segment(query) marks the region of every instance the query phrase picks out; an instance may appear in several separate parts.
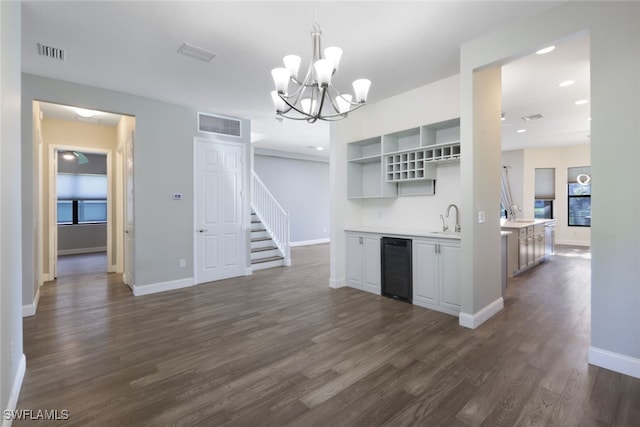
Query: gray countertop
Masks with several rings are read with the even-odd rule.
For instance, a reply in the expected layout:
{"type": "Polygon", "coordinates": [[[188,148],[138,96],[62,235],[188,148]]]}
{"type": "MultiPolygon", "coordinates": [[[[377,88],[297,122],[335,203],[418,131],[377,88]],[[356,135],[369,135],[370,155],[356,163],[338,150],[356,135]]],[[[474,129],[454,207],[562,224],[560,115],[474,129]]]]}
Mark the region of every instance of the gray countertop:
{"type": "Polygon", "coordinates": [[[552,219],[518,219],[514,221],[501,221],[501,227],[504,228],[515,229],[524,228],[528,226],[544,224],[551,222],[556,222],[552,219]]]}

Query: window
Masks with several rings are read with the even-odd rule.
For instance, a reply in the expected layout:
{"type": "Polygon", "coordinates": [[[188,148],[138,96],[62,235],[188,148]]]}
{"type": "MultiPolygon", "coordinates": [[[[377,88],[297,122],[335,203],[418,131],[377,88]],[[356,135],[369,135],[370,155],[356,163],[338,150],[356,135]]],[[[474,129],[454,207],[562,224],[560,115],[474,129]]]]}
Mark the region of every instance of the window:
{"type": "Polygon", "coordinates": [[[568,168],[568,226],[577,226],[590,227],[591,223],[591,184],[590,167],[582,167],[578,168],[568,168]]]}
{"type": "Polygon", "coordinates": [[[57,177],[57,224],[70,224],[99,223],[107,221],[107,176],[103,175],[64,173],[59,173],[57,177]]]}
{"type": "Polygon", "coordinates": [[[555,198],[555,168],[535,168],[535,190],[534,213],[534,218],[547,219],[553,219],[553,202],[555,198]]]}
{"type": "Polygon", "coordinates": [[[534,217],[537,219],[553,219],[553,200],[535,200],[534,209],[534,217]]]}

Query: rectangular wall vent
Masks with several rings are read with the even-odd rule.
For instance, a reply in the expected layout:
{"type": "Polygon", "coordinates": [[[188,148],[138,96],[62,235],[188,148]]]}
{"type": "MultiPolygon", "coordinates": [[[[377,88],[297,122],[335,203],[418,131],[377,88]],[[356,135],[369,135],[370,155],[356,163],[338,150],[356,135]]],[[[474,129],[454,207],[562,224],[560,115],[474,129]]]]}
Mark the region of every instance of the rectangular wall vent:
{"type": "Polygon", "coordinates": [[[198,131],[208,133],[218,134],[237,137],[241,137],[241,121],[237,119],[234,119],[202,113],[198,113],[198,131]]]}
{"type": "Polygon", "coordinates": [[[522,120],[529,122],[541,119],[545,117],[541,114],[533,114],[535,115],[526,116],[522,117],[522,120]]]}
{"type": "Polygon", "coordinates": [[[48,57],[54,59],[64,61],[66,56],[65,50],[49,46],[44,45],[40,43],[37,43],[39,55],[48,57]]]}

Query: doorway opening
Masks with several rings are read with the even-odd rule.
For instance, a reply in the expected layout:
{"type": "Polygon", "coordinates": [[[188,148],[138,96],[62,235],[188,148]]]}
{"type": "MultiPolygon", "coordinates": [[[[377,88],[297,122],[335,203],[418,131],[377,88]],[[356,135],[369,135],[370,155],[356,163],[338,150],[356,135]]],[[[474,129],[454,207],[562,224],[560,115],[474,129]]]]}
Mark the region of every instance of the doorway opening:
{"type": "MultiPolygon", "coordinates": [[[[508,172],[512,198],[506,210],[512,217],[524,227],[527,220],[554,221],[551,236],[545,232],[529,236],[526,228],[509,228],[519,230],[519,235],[511,235],[506,238],[516,240],[507,256],[518,260],[510,263],[516,271],[508,271],[507,290],[510,283],[518,284],[518,274],[535,274],[535,268],[552,268],[554,257],[560,261],[564,257],[579,258],[590,264],[591,235],[590,230],[590,186],[576,182],[576,175],[583,174],[591,182],[590,107],[590,38],[588,34],[581,33],[569,37],[555,45],[502,65],[502,165],[508,172]],[[550,239],[555,250],[548,265],[537,266],[535,247],[540,245],[539,239],[550,239]],[[578,226],[575,222],[575,213],[576,187],[580,187],[581,215],[589,219],[587,226],[584,220],[578,226]],[[588,213],[584,206],[588,202],[588,213]],[[581,195],[586,191],[588,196],[581,195]]],[[[586,284],[585,295],[590,295],[590,279],[586,276],[582,282],[586,284]]]]}
{"type": "Polygon", "coordinates": [[[34,140],[37,146],[39,170],[38,215],[38,268],[40,275],[40,285],[58,278],[85,272],[106,273],[124,273],[128,258],[133,259],[133,242],[125,238],[128,212],[132,212],[128,222],[133,223],[132,208],[127,210],[128,194],[132,195],[133,184],[132,171],[132,145],[136,119],[130,116],[39,101],[34,101],[34,140]],[[132,173],[125,173],[129,166],[132,173]]]}

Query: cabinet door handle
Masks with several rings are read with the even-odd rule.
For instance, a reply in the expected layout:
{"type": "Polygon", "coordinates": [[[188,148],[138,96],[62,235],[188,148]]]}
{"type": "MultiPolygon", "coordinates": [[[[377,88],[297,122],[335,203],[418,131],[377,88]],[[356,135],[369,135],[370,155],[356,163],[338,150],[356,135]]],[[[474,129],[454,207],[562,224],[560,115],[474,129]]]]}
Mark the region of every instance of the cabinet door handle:
{"type": "Polygon", "coordinates": [[[359,244],[363,244],[364,240],[363,242],[363,238],[361,235],[359,238],[359,244]]]}

